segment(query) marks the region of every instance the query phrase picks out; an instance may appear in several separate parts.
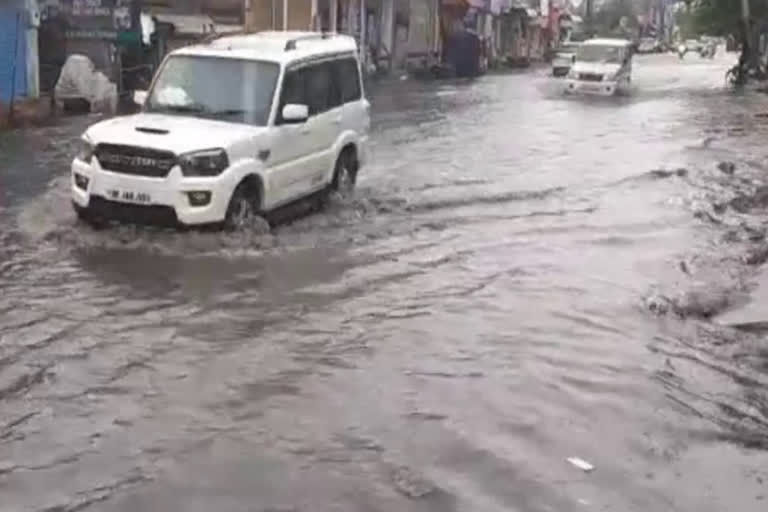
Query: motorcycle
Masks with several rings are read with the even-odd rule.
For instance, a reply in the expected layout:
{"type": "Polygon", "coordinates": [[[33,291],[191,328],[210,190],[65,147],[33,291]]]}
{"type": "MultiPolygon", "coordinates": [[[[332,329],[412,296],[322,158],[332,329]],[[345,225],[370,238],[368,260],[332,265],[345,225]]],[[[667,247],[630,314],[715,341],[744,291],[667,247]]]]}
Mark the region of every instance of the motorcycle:
{"type": "Polygon", "coordinates": [[[709,46],[702,47],[700,51],[699,52],[701,58],[705,58],[712,59],[715,57],[716,52],[716,48],[712,45],[707,45],[709,46]]]}

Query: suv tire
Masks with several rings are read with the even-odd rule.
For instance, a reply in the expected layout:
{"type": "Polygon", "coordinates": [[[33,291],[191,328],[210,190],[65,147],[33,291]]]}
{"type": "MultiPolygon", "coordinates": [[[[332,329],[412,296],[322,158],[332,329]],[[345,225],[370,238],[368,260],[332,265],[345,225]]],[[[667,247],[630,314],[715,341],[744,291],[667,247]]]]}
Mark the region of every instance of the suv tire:
{"type": "Polygon", "coordinates": [[[224,224],[224,228],[229,231],[235,231],[245,229],[249,227],[254,226],[256,221],[260,218],[259,199],[258,195],[253,193],[253,188],[249,187],[247,183],[240,183],[233,193],[227,208],[224,224]]]}
{"type": "Polygon", "coordinates": [[[350,149],[345,149],[339,156],[336,163],[333,178],[331,185],[331,190],[343,196],[351,193],[355,186],[356,182],[358,167],[357,159],[354,150],[350,149]]]}

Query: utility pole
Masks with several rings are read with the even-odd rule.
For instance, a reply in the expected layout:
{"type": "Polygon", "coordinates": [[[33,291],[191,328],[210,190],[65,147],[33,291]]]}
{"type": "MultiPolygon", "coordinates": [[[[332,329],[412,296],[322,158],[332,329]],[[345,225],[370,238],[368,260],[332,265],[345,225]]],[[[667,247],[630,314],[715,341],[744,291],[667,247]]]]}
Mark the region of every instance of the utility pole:
{"type": "Polygon", "coordinates": [[[586,4],[585,14],[586,20],[586,34],[588,38],[594,36],[593,19],[593,0],[585,0],[586,4]]]}
{"type": "Polygon", "coordinates": [[[666,43],[667,41],[666,21],[666,17],[667,9],[665,0],[658,0],[658,14],[659,18],[658,31],[657,37],[666,43]]]}
{"type": "Polygon", "coordinates": [[[753,66],[756,62],[756,49],[753,43],[753,33],[750,21],[750,9],[749,0],[741,0],[742,17],[744,26],[744,37],[742,53],[748,66],[753,66]]]}
{"type": "Polygon", "coordinates": [[[283,31],[287,31],[288,27],[288,4],[289,0],[283,0],[283,19],[282,21],[283,31]]]}

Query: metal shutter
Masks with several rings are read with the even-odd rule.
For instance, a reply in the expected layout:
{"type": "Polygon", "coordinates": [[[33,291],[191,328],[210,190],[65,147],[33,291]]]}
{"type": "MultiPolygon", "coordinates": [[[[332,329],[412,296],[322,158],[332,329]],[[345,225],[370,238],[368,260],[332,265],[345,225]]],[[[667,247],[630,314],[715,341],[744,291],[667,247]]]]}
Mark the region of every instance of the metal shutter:
{"type": "Polygon", "coordinates": [[[27,92],[26,53],[26,39],[23,13],[17,9],[0,6],[0,102],[9,103],[12,90],[12,78],[14,74],[14,54],[15,58],[15,87],[14,96],[17,98],[25,96],[27,92]],[[17,25],[17,15],[19,20],[17,25]]]}

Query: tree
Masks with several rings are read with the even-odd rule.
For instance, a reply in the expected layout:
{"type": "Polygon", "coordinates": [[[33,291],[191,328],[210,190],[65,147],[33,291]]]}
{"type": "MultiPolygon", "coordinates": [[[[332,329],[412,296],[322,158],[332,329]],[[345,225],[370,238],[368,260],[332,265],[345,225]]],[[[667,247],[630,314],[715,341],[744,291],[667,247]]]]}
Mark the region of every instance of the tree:
{"type": "Polygon", "coordinates": [[[637,27],[637,19],[634,6],[632,0],[609,0],[601,5],[595,14],[595,26],[598,31],[606,35],[615,34],[626,31],[627,26],[633,27],[637,27]]]}
{"type": "Polygon", "coordinates": [[[742,12],[742,0],[686,0],[687,4],[692,16],[693,25],[697,33],[720,36],[731,36],[740,41],[742,48],[739,64],[741,74],[743,66],[754,69],[758,67],[757,43],[758,35],[757,31],[762,21],[768,19],[768,0],[748,0],[750,15],[749,22],[745,24],[742,12]]]}

